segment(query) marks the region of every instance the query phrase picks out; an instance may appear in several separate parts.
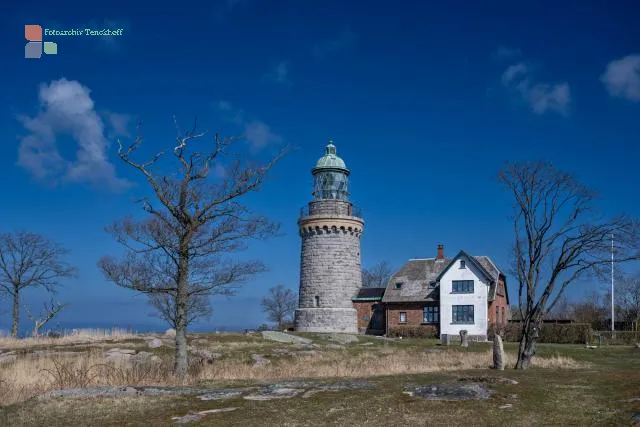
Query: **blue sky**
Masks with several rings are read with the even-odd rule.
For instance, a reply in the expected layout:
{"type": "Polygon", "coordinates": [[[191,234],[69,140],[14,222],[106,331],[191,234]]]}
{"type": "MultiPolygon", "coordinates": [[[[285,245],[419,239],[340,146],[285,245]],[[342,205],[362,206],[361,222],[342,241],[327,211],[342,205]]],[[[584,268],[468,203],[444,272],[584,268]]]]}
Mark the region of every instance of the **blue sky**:
{"type": "MultiPolygon", "coordinates": [[[[232,298],[215,301],[213,318],[199,327],[230,326],[249,327],[264,321],[258,301],[269,287],[281,283],[296,290],[298,285],[300,244],[296,224],[299,208],[309,201],[312,184],[310,169],[331,137],[352,172],[352,199],[363,208],[367,228],[361,243],[364,266],[384,259],[399,267],[407,258],[433,256],[439,242],[451,256],[460,249],[490,256],[500,265],[506,266],[511,242],[510,199],[494,178],[506,160],[551,160],[603,194],[598,206],[607,214],[626,213],[640,217],[637,195],[640,122],[640,6],[632,1],[445,2],[222,0],[148,6],[133,2],[30,2],[28,7],[15,2],[0,7],[0,18],[6,42],[2,44],[0,125],[4,142],[0,147],[0,178],[6,183],[0,218],[4,230],[26,229],[46,235],[69,248],[81,277],[66,283],[59,298],[72,304],[60,319],[61,324],[140,325],[154,322],[144,299],[106,282],[95,264],[101,256],[121,251],[103,228],[120,217],[141,212],[135,201],[148,193],[141,180],[116,157],[114,137],[131,135],[136,118],[143,118],[147,155],[174,144],[173,114],[187,126],[196,114],[203,127],[227,135],[245,134],[256,157],[269,156],[285,143],[297,148],[275,168],[263,190],[247,199],[252,208],[282,223],[283,237],[251,245],[244,256],[261,258],[270,268],[232,298]],[[39,24],[51,30],[122,28],[123,36],[52,36],[45,39],[58,43],[58,54],[30,60],[24,58],[24,24],[39,24]],[[28,147],[40,147],[37,156],[28,147]]],[[[580,283],[570,291],[575,298],[598,285],[580,283]]],[[[8,325],[8,315],[3,315],[0,327],[8,325]]],[[[30,304],[36,304],[37,296],[28,295],[30,304]]]]}

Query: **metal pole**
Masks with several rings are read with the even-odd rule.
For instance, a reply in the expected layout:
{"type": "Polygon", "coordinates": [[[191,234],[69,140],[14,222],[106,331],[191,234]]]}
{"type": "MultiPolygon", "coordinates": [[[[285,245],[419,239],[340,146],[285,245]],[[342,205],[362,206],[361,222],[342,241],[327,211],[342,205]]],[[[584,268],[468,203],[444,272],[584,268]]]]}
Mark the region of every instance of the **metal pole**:
{"type": "Polygon", "coordinates": [[[611,329],[613,333],[615,329],[615,316],[614,293],[614,248],[613,233],[611,239],[611,329]]]}

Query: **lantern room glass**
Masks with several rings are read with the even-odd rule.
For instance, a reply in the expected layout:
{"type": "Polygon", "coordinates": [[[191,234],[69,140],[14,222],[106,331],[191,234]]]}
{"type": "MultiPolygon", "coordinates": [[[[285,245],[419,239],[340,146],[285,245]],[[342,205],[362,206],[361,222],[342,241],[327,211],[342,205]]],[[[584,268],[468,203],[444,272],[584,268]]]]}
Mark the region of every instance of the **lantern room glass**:
{"type": "Polygon", "coordinates": [[[344,171],[328,169],[330,170],[317,171],[314,177],[314,188],[313,195],[315,200],[327,199],[348,200],[348,176],[344,171]]]}

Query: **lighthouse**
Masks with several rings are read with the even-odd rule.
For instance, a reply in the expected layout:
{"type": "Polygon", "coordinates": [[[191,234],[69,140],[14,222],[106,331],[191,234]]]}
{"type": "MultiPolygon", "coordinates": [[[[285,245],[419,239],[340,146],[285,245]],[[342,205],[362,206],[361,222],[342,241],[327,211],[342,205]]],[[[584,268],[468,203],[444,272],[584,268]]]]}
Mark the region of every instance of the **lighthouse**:
{"type": "Polygon", "coordinates": [[[342,159],[337,155],[336,147],[330,140],[323,155],[312,170],[314,185],[311,201],[302,210],[298,222],[301,241],[301,254],[299,306],[295,313],[295,330],[305,332],[334,332],[357,333],[357,315],[351,301],[362,285],[360,243],[364,222],[359,211],[349,200],[349,170],[342,159]]]}

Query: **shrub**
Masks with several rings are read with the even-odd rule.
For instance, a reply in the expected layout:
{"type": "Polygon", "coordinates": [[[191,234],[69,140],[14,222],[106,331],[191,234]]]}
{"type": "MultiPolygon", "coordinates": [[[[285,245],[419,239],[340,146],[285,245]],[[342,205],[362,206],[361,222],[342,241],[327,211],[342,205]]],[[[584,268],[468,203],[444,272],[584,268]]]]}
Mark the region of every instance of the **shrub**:
{"type": "MultiPolygon", "coordinates": [[[[539,334],[538,342],[543,343],[572,344],[584,344],[587,338],[591,336],[592,332],[591,325],[586,323],[557,324],[553,323],[543,323],[540,329],[539,334]]],[[[504,341],[516,342],[520,341],[522,334],[522,323],[510,323],[500,328],[502,337],[504,341]]],[[[489,329],[489,339],[492,340],[495,333],[495,327],[489,329]]]]}
{"type": "MultiPolygon", "coordinates": [[[[603,339],[603,343],[614,345],[632,345],[640,341],[640,331],[598,331],[593,334],[600,334],[603,339]]],[[[597,339],[594,340],[597,342],[597,339]]]]}
{"type": "Polygon", "coordinates": [[[392,337],[415,338],[437,338],[439,334],[436,326],[430,325],[422,325],[418,326],[402,326],[389,328],[387,336],[392,337]]]}

